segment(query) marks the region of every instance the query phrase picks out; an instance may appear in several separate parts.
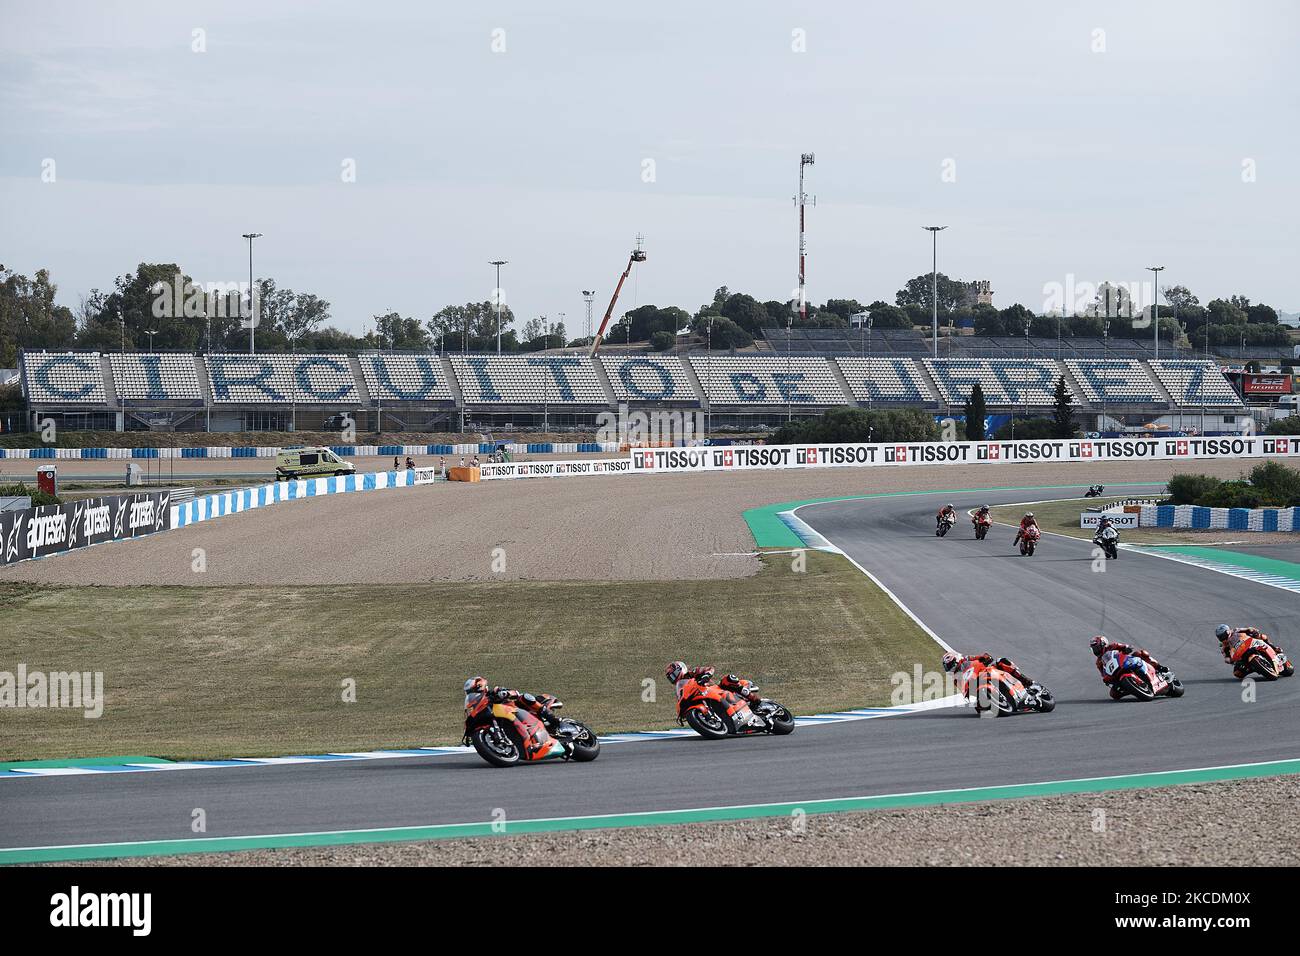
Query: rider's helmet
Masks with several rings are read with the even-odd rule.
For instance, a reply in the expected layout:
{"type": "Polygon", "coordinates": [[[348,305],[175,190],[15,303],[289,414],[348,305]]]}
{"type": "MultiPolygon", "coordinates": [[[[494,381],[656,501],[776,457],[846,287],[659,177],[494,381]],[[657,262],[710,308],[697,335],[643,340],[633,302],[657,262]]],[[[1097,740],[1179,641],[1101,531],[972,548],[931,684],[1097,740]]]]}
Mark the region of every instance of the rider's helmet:
{"type": "Polygon", "coordinates": [[[669,682],[675,684],[684,676],[687,670],[687,665],[681,661],[673,661],[666,666],[665,676],[669,682]]]}
{"type": "Polygon", "coordinates": [[[468,679],[464,682],[463,689],[466,695],[474,693],[486,694],[488,690],[488,685],[486,679],[481,676],[476,676],[468,679]]]}
{"type": "Polygon", "coordinates": [[[1095,656],[1099,657],[1107,646],[1109,642],[1104,636],[1099,635],[1092,638],[1089,643],[1090,648],[1095,656]]]}
{"type": "Polygon", "coordinates": [[[987,504],[982,504],[979,510],[982,512],[986,512],[990,510],[990,506],[987,504]]]}
{"type": "Polygon", "coordinates": [[[1030,519],[1034,518],[1034,514],[1031,510],[1031,512],[1026,512],[1024,516],[1025,519],[1030,519]]]}
{"type": "Polygon", "coordinates": [[[1233,631],[1227,624],[1221,624],[1216,629],[1216,636],[1220,642],[1227,640],[1233,631]]]}
{"type": "Polygon", "coordinates": [[[943,654],[942,661],[942,666],[944,671],[950,673],[955,673],[960,667],[962,659],[960,655],[950,652],[943,654]]]}

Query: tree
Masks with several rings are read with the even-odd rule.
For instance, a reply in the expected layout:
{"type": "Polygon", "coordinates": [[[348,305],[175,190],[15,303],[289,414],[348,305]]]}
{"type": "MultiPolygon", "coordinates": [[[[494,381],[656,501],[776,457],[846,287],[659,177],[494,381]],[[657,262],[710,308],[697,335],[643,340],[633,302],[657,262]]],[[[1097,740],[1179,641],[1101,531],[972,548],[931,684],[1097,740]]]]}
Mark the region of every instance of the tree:
{"type": "MultiPolygon", "coordinates": [[[[909,280],[896,294],[896,302],[898,306],[916,305],[923,306],[928,313],[932,307],[932,275],[927,273],[909,280]]],[[[934,275],[933,285],[937,288],[939,312],[944,313],[953,312],[966,301],[967,293],[965,284],[960,281],[951,279],[942,273],[934,275]]]]}
{"type": "Polygon", "coordinates": [[[970,395],[965,405],[964,413],[965,421],[965,438],[970,441],[982,441],[985,437],[986,404],[981,384],[977,381],[973,385],[970,395]]]}
{"type": "Polygon", "coordinates": [[[1292,415],[1285,418],[1274,420],[1265,428],[1264,433],[1270,435],[1293,435],[1300,436],[1300,415],[1292,415]]]}
{"type": "Polygon", "coordinates": [[[1060,439],[1066,439],[1074,437],[1075,433],[1074,422],[1074,413],[1071,403],[1071,396],[1063,375],[1058,377],[1055,388],[1053,418],[1055,428],[1053,437],[1060,439]]]}
{"type": "Polygon", "coordinates": [[[873,329],[911,329],[914,325],[905,311],[897,306],[878,300],[867,307],[873,329]]]}
{"type": "Polygon", "coordinates": [[[670,349],[674,346],[676,338],[671,332],[660,330],[655,332],[650,336],[649,343],[652,350],[658,352],[666,351],[670,349]]]}
{"type": "MultiPolygon", "coordinates": [[[[1023,305],[1017,303],[1000,310],[999,315],[1004,330],[1003,334],[1009,336],[1023,336],[1025,332],[1025,327],[1028,322],[1032,327],[1035,317],[1031,311],[1023,305]]],[[[1050,335],[1055,335],[1055,325],[1053,321],[1050,335]]],[[[1042,334],[1037,332],[1033,334],[1042,334]]]]}
{"type": "Polygon", "coordinates": [[[1187,287],[1180,285],[1171,287],[1167,287],[1163,290],[1163,294],[1169,307],[1177,314],[1182,316],[1194,309],[1199,308],[1199,299],[1190,292],[1187,287]]]}
{"type": "Polygon", "coordinates": [[[17,351],[21,348],[67,348],[75,342],[76,320],[70,310],[53,302],[58,291],[45,269],[38,270],[31,280],[0,265],[0,367],[15,367],[17,351]]]}
{"type": "Polygon", "coordinates": [[[417,319],[404,317],[396,312],[373,316],[375,323],[374,346],[384,350],[396,351],[425,352],[429,350],[430,346],[428,331],[417,319]]]}

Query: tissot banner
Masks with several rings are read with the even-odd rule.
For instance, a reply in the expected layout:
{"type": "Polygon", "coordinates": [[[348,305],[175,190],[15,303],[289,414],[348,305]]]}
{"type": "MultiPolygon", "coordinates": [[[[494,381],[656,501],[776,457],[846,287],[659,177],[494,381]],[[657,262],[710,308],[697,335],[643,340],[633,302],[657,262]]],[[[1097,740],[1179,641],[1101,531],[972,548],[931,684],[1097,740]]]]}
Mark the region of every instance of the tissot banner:
{"type": "Polygon", "coordinates": [[[7,564],[64,552],[89,545],[150,534],[170,528],[170,492],[152,492],[78,500],[61,504],[0,513],[0,563],[7,564]]]}
{"type": "Polygon", "coordinates": [[[707,448],[633,449],[631,456],[631,472],[644,474],[801,468],[896,466],[947,464],[1001,464],[1048,462],[1090,462],[1254,458],[1300,459],[1300,441],[1285,437],[1251,436],[1245,437],[1195,438],[1138,437],[1121,439],[1078,439],[1029,441],[927,442],[888,444],[762,445],[707,448]]]}

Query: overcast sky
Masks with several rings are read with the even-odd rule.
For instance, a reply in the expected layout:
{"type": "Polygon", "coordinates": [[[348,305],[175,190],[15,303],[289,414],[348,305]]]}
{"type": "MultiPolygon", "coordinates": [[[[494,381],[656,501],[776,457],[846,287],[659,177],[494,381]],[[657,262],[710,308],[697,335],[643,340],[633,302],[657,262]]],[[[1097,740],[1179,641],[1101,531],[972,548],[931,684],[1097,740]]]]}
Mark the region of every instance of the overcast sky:
{"type": "Polygon", "coordinates": [[[943,223],[939,269],[956,278],[992,280],[997,305],[1043,306],[1045,283],[1142,281],[1144,266],[1166,265],[1165,284],[1187,284],[1203,301],[1235,293],[1297,311],[1300,5],[1290,2],[947,3],[611,2],[0,2],[0,263],[23,273],[49,268],[66,306],[144,261],[176,261],[198,281],[235,282],[247,275],[245,232],[258,231],[256,274],[329,299],[335,324],[358,333],[380,311],[426,318],[443,305],[491,297],[493,258],[507,259],[502,285],[519,318],[564,315],[571,335],[583,332],[582,288],[599,290],[598,317],[638,232],[650,257],[629,282],[620,310],[649,302],[695,309],[721,284],[766,299],[789,299],[797,282],[796,182],[800,152],[817,154],[808,176],[809,298],[892,299],[906,279],[930,269],[929,223],[943,223]]]}

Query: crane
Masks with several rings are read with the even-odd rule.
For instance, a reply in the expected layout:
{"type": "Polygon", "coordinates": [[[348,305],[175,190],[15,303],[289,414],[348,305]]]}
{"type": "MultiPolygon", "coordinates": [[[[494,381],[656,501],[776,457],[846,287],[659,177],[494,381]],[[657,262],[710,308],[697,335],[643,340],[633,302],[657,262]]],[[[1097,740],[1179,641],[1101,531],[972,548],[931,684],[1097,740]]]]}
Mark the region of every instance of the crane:
{"type": "Polygon", "coordinates": [[[636,247],[631,251],[627,265],[618,282],[597,333],[593,340],[588,357],[595,357],[601,343],[609,321],[611,317],[623,285],[630,273],[634,264],[645,261],[647,257],[641,247],[642,239],[638,237],[636,247]]]}

